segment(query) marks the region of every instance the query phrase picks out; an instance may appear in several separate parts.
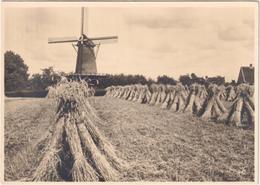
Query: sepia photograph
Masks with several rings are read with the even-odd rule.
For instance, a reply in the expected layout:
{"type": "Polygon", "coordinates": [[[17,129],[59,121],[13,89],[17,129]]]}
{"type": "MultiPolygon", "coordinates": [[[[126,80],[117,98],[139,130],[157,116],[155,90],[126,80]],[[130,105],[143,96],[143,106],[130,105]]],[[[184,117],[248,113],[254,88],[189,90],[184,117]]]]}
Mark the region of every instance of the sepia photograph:
{"type": "Polygon", "coordinates": [[[4,182],[10,182],[131,182],[239,182],[256,183],[258,176],[258,37],[258,2],[216,3],[199,2],[176,3],[88,3],[67,3],[42,4],[2,3],[2,24],[3,90],[3,143],[4,153],[3,160],[4,182]]]}

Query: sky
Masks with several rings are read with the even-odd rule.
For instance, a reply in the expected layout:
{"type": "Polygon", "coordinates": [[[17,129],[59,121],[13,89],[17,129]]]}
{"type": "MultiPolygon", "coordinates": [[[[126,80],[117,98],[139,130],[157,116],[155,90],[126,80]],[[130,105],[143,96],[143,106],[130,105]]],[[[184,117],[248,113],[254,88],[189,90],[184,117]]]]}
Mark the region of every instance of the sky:
{"type": "MultiPolygon", "coordinates": [[[[224,76],[226,81],[237,80],[240,66],[256,65],[255,50],[255,16],[256,6],[248,6],[244,7],[231,5],[211,6],[186,6],[153,6],[115,6],[103,7],[93,6],[85,8],[84,33],[89,37],[109,36],[118,35],[118,42],[101,45],[96,61],[98,73],[121,74],[141,74],[155,79],[158,75],[167,75],[178,79],[180,75],[194,73],[199,76],[224,76]]],[[[21,7],[4,7],[4,51],[11,50],[20,55],[28,66],[30,74],[37,73],[46,67],[53,66],[55,70],[69,72],[74,71],[76,63],[76,53],[71,43],[55,44],[48,44],[48,37],[63,37],[80,36],[80,7],[21,7]]]]}

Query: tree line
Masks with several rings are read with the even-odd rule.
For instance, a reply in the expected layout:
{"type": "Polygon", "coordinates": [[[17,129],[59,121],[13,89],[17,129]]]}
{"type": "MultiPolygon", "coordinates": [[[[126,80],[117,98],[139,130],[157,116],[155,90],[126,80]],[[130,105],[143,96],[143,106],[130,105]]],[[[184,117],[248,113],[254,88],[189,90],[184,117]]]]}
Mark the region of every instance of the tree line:
{"type": "Polygon", "coordinates": [[[4,76],[5,82],[5,90],[6,92],[13,91],[23,91],[21,90],[27,91],[25,90],[32,91],[44,91],[49,86],[57,83],[60,79],[62,75],[68,75],[67,73],[55,71],[53,67],[50,67],[42,69],[40,73],[37,73],[30,75],[28,71],[28,67],[20,55],[15,53],[12,51],[6,51],[4,55],[4,63],[5,69],[4,67],[5,72],[4,76]]]}
{"type": "MultiPolygon", "coordinates": [[[[5,92],[16,91],[21,91],[25,90],[32,91],[45,91],[47,87],[56,84],[60,80],[61,76],[67,76],[73,73],[68,73],[55,71],[53,67],[41,69],[41,72],[30,75],[28,71],[28,67],[20,55],[15,53],[12,51],[6,51],[4,55],[5,75],[5,92]]],[[[107,75],[99,80],[98,88],[105,88],[112,85],[147,84],[149,85],[153,83],[169,84],[174,85],[179,81],[184,85],[189,85],[193,83],[205,84],[214,83],[220,85],[224,84],[225,85],[230,84],[225,82],[225,78],[220,76],[212,77],[211,78],[207,77],[199,77],[194,73],[191,74],[181,75],[178,80],[175,79],[166,75],[158,76],[156,80],[151,79],[146,77],[142,75],[127,75],[123,74],[113,75],[107,75]]],[[[235,84],[235,81],[230,82],[235,84]]]]}

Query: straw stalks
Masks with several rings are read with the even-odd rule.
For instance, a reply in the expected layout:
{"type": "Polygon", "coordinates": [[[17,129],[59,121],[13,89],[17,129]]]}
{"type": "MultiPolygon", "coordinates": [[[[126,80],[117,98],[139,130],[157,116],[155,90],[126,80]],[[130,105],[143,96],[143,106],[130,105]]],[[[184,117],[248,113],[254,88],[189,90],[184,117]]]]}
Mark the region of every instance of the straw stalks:
{"type": "Polygon", "coordinates": [[[65,123],[63,118],[61,118],[56,124],[56,125],[52,138],[48,147],[48,149],[40,163],[33,176],[32,180],[35,181],[59,181],[62,179],[61,178],[57,170],[57,169],[61,162],[60,160],[59,153],[61,152],[62,148],[62,136],[64,131],[64,127],[65,123]]]}

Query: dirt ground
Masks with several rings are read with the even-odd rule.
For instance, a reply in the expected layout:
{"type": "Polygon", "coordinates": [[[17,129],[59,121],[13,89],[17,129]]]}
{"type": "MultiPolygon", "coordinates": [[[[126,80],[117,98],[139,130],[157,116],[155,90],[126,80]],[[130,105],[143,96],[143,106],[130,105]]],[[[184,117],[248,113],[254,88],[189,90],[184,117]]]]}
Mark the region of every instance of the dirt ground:
{"type": "MultiPolygon", "coordinates": [[[[175,113],[168,110],[163,110],[158,107],[140,104],[114,98],[102,97],[92,97],[90,102],[96,110],[98,115],[104,120],[104,124],[99,123],[97,126],[106,137],[114,146],[118,156],[127,162],[128,168],[121,173],[121,180],[124,181],[254,181],[254,131],[241,129],[212,122],[206,122],[192,116],[181,113],[175,113]]],[[[44,152],[45,144],[40,147],[34,148],[35,144],[41,139],[48,129],[52,122],[54,110],[47,99],[7,99],[5,102],[5,180],[11,181],[25,178],[29,176],[37,166],[44,152]]]]}

